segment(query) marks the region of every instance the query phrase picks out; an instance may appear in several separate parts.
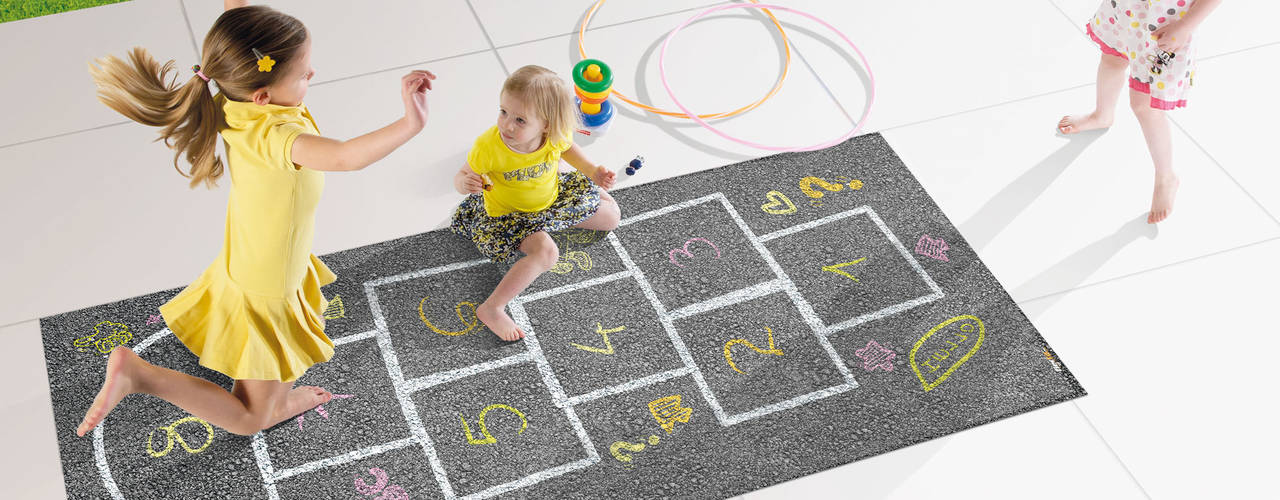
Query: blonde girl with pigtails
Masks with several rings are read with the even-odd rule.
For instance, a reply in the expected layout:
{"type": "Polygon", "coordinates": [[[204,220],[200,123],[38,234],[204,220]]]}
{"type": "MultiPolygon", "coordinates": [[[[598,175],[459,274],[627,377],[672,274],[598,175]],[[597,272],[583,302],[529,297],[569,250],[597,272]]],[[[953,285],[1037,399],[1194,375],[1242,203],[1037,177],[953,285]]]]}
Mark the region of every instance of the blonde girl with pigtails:
{"type": "Polygon", "coordinates": [[[426,94],[435,75],[416,70],[403,77],[400,91],[406,113],[392,124],[346,142],[322,137],[303,100],[312,77],[310,33],[299,20],[270,8],[229,0],[203,42],[201,61],[185,81],[173,74],[174,61],[160,64],[144,49],[135,48],[125,61],[108,55],[89,67],[103,104],[140,123],[160,128],[160,136],[175,152],[174,166],[194,185],[212,185],[228,170],[231,182],[223,247],[214,261],[193,283],[159,309],[171,332],[199,358],[200,364],[235,380],[230,393],[214,382],[151,364],[123,345],[110,352],[103,385],[76,432],[81,436],[96,427],[123,398],[134,393],[153,395],[233,434],[252,435],[328,401],[333,395],[319,387],[294,387],[294,381],[311,366],[331,359],[335,344],[325,335],[323,311],[327,302],[320,289],[337,278],[312,252],[315,210],[323,189],[325,171],[358,171],[389,154],[423,129],[428,113],[426,94]],[[217,153],[217,138],[220,134],[225,144],[225,162],[217,153]]]}

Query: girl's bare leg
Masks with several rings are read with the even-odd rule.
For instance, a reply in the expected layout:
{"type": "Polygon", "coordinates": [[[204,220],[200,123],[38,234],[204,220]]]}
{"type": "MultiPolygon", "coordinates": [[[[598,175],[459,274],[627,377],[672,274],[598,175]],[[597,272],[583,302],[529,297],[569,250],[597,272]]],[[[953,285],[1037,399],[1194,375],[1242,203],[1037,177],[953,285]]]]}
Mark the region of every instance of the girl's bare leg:
{"type": "Polygon", "coordinates": [[[1164,111],[1150,107],[1151,96],[1131,89],[1130,94],[1130,105],[1141,126],[1155,169],[1155,178],[1151,208],[1148,218],[1148,223],[1158,223],[1167,218],[1172,212],[1176,193],[1179,185],[1179,178],[1173,173],[1172,160],[1171,129],[1164,111]]]}
{"type": "Polygon", "coordinates": [[[290,417],[279,418],[281,414],[305,406],[295,414],[328,401],[332,396],[321,388],[301,387],[291,390],[293,384],[273,381],[238,381],[232,392],[228,392],[218,385],[203,379],[148,363],[126,347],[117,347],[112,351],[107,364],[107,373],[102,387],[77,430],[77,434],[82,436],[102,422],[108,413],[126,396],[132,394],[148,394],[161,398],[210,423],[235,434],[250,435],[290,417]]]}
{"type": "Polygon", "coordinates": [[[1114,122],[1114,110],[1125,84],[1126,70],[1129,63],[1126,59],[1114,55],[1102,54],[1097,73],[1095,109],[1090,113],[1082,115],[1063,116],[1058,125],[1058,130],[1064,134],[1072,134],[1084,131],[1109,127],[1114,122]]]}
{"type": "Polygon", "coordinates": [[[559,250],[552,238],[543,230],[526,237],[518,249],[526,255],[512,266],[489,297],[476,310],[477,317],[491,330],[503,340],[512,341],[524,338],[525,334],[514,322],[505,311],[507,304],[530,285],[538,276],[552,268],[559,259],[559,250]]]}
{"type": "Polygon", "coordinates": [[[605,190],[601,189],[600,194],[601,201],[595,214],[574,227],[600,231],[610,231],[617,228],[620,221],[620,208],[616,201],[605,190]]]}

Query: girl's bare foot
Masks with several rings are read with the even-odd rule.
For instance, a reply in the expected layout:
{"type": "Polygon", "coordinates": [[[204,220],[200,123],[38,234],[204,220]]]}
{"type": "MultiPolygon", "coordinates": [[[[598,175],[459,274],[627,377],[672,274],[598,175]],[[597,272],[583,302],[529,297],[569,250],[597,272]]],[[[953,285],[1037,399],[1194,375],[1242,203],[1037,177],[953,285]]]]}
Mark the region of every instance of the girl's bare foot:
{"type": "Polygon", "coordinates": [[[1067,135],[1090,130],[1110,127],[1114,121],[1114,117],[1101,117],[1095,112],[1085,115],[1080,115],[1064,116],[1058,124],[1057,128],[1060,133],[1067,135]]]}
{"type": "Polygon", "coordinates": [[[525,334],[506,313],[503,306],[494,306],[487,302],[480,305],[476,310],[477,317],[492,331],[505,341],[514,341],[524,338],[525,334]]]}
{"type": "Polygon", "coordinates": [[[333,396],[330,392],[323,388],[315,386],[302,386],[291,389],[274,414],[271,426],[293,418],[300,414],[332,400],[333,396]]]}
{"type": "Polygon", "coordinates": [[[1162,175],[1157,173],[1153,194],[1151,209],[1147,222],[1150,224],[1158,223],[1166,219],[1171,213],[1173,209],[1175,195],[1180,183],[1179,178],[1175,175],[1171,173],[1162,175]]]}
{"type": "Polygon", "coordinates": [[[134,393],[136,372],[147,363],[128,348],[123,346],[118,346],[111,351],[108,361],[105,378],[101,388],[76,431],[77,435],[81,437],[101,423],[107,415],[125,396],[134,393]]]}

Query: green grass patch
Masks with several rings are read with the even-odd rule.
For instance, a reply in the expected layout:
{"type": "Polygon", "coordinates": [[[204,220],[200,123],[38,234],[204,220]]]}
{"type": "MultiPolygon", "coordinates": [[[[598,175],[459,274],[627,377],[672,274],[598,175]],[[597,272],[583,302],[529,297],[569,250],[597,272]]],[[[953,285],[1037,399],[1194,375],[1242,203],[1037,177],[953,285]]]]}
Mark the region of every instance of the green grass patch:
{"type": "Polygon", "coordinates": [[[0,0],[0,23],[76,10],[121,2],[129,0],[0,0]]]}

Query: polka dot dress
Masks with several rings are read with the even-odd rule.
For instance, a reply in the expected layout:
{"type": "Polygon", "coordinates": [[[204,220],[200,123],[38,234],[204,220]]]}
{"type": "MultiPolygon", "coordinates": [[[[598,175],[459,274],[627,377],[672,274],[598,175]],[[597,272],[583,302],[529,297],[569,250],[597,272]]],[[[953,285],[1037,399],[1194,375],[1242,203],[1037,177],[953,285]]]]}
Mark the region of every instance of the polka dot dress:
{"type": "Polygon", "coordinates": [[[1174,53],[1167,53],[1159,49],[1151,34],[1156,30],[1181,20],[1195,0],[1104,0],[1087,27],[1089,35],[1100,47],[1104,53],[1129,60],[1129,88],[1151,95],[1152,108],[1168,110],[1186,106],[1186,96],[1192,85],[1195,74],[1196,44],[1194,39],[1174,53]]]}

